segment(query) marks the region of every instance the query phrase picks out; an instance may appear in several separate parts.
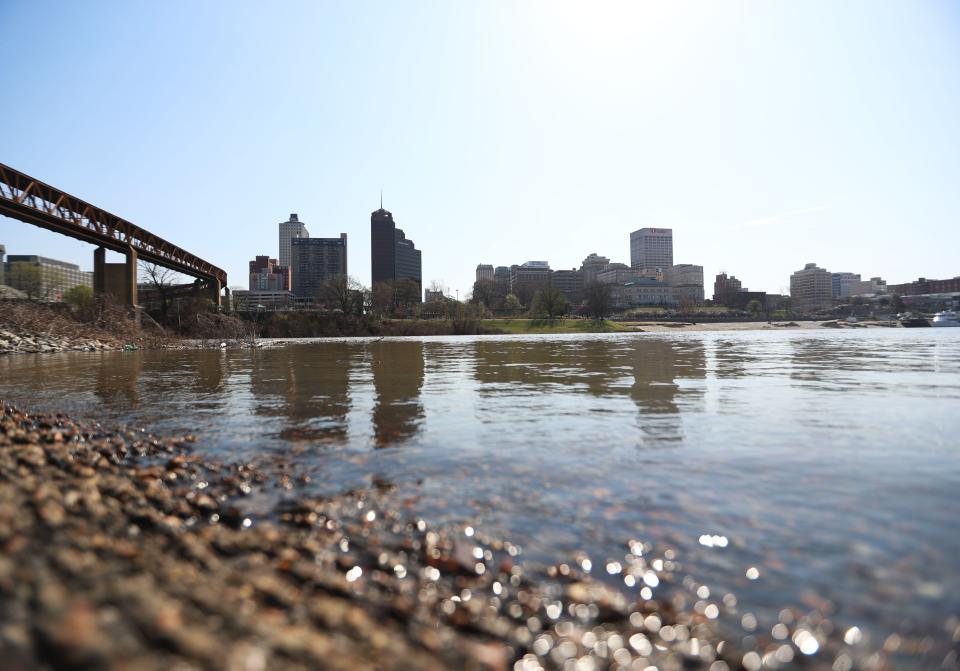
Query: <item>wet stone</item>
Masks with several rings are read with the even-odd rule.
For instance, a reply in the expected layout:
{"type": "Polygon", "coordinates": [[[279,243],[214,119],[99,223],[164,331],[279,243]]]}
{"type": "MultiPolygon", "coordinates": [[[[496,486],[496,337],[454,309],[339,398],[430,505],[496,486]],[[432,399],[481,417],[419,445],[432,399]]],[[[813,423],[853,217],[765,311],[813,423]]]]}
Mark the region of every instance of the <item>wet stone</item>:
{"type": "MultiPolygon", "coordinates": [[[[297,497],[295,488],[274,510],[251,514],[245,503],[262,489],[297,479],[281,460],[275,471],[261,463],[226,464],[201,459],[189,451],[193,441],[81,425],[63,416],[35,416],[7,407],[0,421],[0,657],[8,668],[44,668],[54,663],[78,668],[409,669],[659,669],[889,668],[892,655],[929,655],[934,643],[920,636],[871,642],[832,623],[827,595],[810,595],[809,605],[780,610],[779,629],[753,621],[746,632],[735,600],[704,591],[702,582],[682,573],[675,555],[625,541],[622,557],[591,565],[585,552],[547,567],[528,563],[509,539],[490,537],[471,526],[432,526],[396,504],[388,485],[322,499],[297,497]],[[634,585],[620,589],[595,577],[599,572],[634,585]]],[[[960,639],[960,619],[947,633],[960,639]]]]}

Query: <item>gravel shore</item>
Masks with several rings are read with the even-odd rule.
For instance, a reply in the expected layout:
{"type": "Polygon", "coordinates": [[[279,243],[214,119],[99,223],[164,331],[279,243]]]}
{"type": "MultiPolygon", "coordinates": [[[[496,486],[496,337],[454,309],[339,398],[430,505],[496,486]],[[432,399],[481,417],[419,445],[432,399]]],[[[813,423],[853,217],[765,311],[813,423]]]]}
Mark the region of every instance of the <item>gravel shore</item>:
{"type": "Polygon", "coordinates": [[[63,415],[33,415],[5,406],[0,424],[0,658],[6,671],[42,668],[145,669],[524,669],[752,669],[788,667],[802,661],[803,668],[888,668],[882,654],[861,649],[823,615],[787,612],[779,631],[723,633],[723,621],[740,622],[735,595],[712,594],[683,572],[677,557],[634,540],[624,550],[623,561],[592,569],[620,576],[629,589],[615,590],[592,578],[586,556],[536,570],[524,566],[517,547],[470,527],[432,528],[376,487],[326,500],[286,497],[268,520],[246,516],[242,501],[272,487],[296,493],[295,478],[284,465],[228,464],[202,459],[191,452],[191,436],[161,439],[139,432],[78,423],[63,415]]]}

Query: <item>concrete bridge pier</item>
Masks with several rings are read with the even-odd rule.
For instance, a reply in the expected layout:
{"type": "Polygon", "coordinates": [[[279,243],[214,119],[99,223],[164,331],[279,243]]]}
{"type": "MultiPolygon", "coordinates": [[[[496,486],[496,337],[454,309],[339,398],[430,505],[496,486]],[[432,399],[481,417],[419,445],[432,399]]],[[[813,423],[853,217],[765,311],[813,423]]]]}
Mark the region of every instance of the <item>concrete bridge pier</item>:
{"type": "Polygon", "coordinates": [[[98,296],[107,295],[111,296],[121,304],[136,309],[137,305],[137,252],[131,245],[125,252],[126,260],[122,263],[105,263],[106,248],[98,247],[94,252],[94,293],[98,296]]]}
{"type": "Polygon", "coordinates": [[[211,278],[207,280],[208,289],[210,293],[210,298],[214,306],[219,310],[221,306],[221,297],[222,289],[221,282],[217,279],[211,278]]]}

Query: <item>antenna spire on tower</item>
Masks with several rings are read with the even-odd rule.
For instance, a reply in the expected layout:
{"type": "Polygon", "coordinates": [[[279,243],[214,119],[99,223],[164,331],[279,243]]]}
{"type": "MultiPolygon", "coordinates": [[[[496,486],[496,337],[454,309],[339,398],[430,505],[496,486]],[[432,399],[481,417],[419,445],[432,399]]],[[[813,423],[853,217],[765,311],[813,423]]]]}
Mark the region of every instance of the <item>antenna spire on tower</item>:
{"type": "Polygon", "coordinates": [[[383,207],[382,190],[381,188],[380,195],[380,208],[382,211],[383,207]]]}

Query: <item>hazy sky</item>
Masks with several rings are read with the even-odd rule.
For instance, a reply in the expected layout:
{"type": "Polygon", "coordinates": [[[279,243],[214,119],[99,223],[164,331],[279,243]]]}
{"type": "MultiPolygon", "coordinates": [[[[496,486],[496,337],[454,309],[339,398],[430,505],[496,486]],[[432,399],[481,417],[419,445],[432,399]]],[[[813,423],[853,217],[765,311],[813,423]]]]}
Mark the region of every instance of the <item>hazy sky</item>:
{"type": "MultiPolygon", "coordinates": [[[[365,284],[370,282],[369,216],[384,191],[384,205],[423,252],[424,285],[436,279],[466,295],[479,262],[500,265],[547,259],[555,269],[576,267],[590,251],[629,263],[629,231],[645,226],[674,228],[675,262],[703,264],[709,297],[716,271],[735,273],[750,289],[780,291],[805,262],[894,281],[960,275],[960,3],[907,0],[900,2],[470,2],[57,2],[0,0],[0,161],[108,209],[227,269],[231,286],[247,286],[247,262],[257,254],[277,255],[277,223],[296,211],[314,236],[349,235],[349,271],[365,284]]],[[[92,247],[0,216],[0,241],[10,253],[39,253],[92,267],[92,247]]]]}

